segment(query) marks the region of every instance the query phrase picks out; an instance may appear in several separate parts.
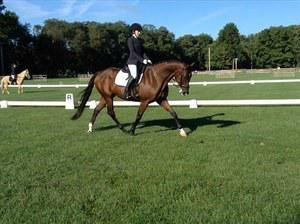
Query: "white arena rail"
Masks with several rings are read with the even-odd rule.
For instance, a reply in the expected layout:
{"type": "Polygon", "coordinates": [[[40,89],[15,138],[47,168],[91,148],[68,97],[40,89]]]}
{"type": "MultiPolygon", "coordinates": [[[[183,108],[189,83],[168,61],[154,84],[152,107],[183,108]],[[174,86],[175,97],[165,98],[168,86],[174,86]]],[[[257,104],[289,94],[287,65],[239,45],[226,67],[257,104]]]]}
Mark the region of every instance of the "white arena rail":
{"type": "MultiPolygon", "coordinates": [[[[189,106],[189,108],[198,108],[198,106],[273,106],[278,105],[276,106],[286,105],[284,106],[291,105],[300,105],[300,99],[272,99],[250,100],[199,100],[193,99],[191,100],[170,100],[169,102],[171,106],[189,106]]],[[[23,106],[32,107],[64,107],[67,109],[74,109],[75,107],[74,102],[67,99],[64,101],[8,101],[4,100],[0,101],[0,108],[15,107],[23,106]]],[[[139,102],[125,101],[114,101],[115,106],[125,107],[134,106],[139,106],[140,104],[139,102]]],[[[95,108],[98,102],[94,100],[87,102],[86,106],[87,106],[91,109],[95,108]]],[[[158,103],[151,103],[150,106],[158,106],[158,103]]]]}
{"type": "MultiPolygon", "coordinates": [[[[257,84],[276,83],[295,83],[300,82],[300,79],[279,79],[277,80],[251,80],[231,81],[210,81],[194,82],[190,82],[190,85],[201,85],[205,86],[210,85],[214,85],[233,84],[257,84]]],[[[38,88],[76,88],[87,87],[87,84],[59,84],[57,85],[49,84],[43,85],[45,84],[38,84],[34,85],[30,84],[24,84],[23,87],[38,88]]],[[[176,83],[169,83],[167,84],[172,86],[177,85],[176,83]]],[[[17,87],[17,85],[10,85],[10,87],[17,87]]]]}
{"type": "Polygon", "coordinates": [[[215,85],[232,84],[258,84],[275,83],[295,83],[300,82],[300,79],[280,79],[278,80],[251,80],[233,81],[212,81],[210,82],[206,81],[200,82],[190,82],[190,85],[201,85],[205,86],[210,85],[215,85]]]}
{"type": "MultiPolygon", "coordinates": [[[[50,84],[26,84],[22,85],[23,87],[36,88],[74,88],[87,87],[87,84],[60,84],[56,85],[50,84]]],[[[15,85],[11,85],[8,87],[12,87],[16,88],[19,86],[15,85]]]]}

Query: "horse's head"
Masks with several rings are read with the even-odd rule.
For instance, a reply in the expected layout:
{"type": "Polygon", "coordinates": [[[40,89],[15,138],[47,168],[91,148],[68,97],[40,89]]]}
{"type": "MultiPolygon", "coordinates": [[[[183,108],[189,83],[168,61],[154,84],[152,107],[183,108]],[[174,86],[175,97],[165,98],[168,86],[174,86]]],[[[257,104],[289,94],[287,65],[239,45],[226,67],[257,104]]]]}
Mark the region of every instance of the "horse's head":
{"type": "Polygon", "coordinates": [[[177,82],[180,89],[180,91],[179,89],[180,94],[184,95],[188,95],[189,93],[189,83],[191,79],[192,75],[191,70],[189,65],[184,65],[184,66],[178,69],[177,70],[175,73],[174,78],[176,82],[177,82]]]}
{"type": "Polygon", "coordinates": [[[18,73],[18,78],[24,79],[25,78],[30,79],[31,78],[29,72],[29,71],[30,70],[27,69],[23,70],[19,75],[18,73]]]}
{"type": "Polygon", "coordinates": [[[24,75],[25,73],[25,77],[28,79],[30,79],[31,78],[29,72],[29,71],[30,70],[26,69],[24,75]]]}

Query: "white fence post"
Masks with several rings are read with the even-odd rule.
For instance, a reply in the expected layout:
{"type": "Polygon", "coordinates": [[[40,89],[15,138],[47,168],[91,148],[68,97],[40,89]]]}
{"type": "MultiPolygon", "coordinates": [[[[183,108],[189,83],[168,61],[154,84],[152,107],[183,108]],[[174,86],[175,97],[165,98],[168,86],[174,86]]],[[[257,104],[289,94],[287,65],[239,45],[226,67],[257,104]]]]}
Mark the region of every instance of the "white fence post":
{"type": "Polygon", "coordinates": [[[74,106],[74,100],[73,95],[72,93],[68,93],[67,95],[66,93],[65,105],[65,109],[72,109],[76,108],[74,106]]]}
{"type": "Polygon", "coordinates": [[[89,108],[91,109],[95,109],[97,105],[97,102],[94,100],[93,100],[89,102],[89,108]]]}
{"type": "Polygon", "coordinates": [[[7,108],[8,106],[8,102],[6,100],[2,100],[1,103],[1,108],[7,108]]]}
{"type": "Polygon", "coordinates": [[[198,108],[197,100],[196,99],[192,99],[191,101],[190,99],[190,103],[189,108],[194,109],[198,108]]]}

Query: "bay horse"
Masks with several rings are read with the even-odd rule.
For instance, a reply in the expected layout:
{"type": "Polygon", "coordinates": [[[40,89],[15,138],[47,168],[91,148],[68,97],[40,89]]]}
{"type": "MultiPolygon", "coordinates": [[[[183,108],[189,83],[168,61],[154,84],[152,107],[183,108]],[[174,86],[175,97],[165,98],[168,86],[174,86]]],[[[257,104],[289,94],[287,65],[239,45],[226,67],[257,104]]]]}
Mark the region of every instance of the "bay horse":
{"type": "MultiPolygon", "coordinates": [[[[18,94],[23,93],[23,88],[22,84],[23,84],[25,78],[30,79],[30,75],[28,69],[25,69],[25,70],[18,74],[16,82],[18,86],[18,94]]],[[[8,90],[8,85],[11,84],[10,76],[4,76],[1,80],[1,84],[2,94],[5,94],[5,91],[8,95],[10,92],[8,90]]]]}
{"type": "Polygon", "coordinates": [[[76,112],[71,119],[74,120],[79,119],[92,92],[94,85],[102,97],[94,110],[88,126],[88,132],[92,132],[94,123],[97,116],[104,107],[107,106],[107,112],[123,132],[134,135],[136,127],[143,115],[143,114],[150,103],[156,102],[168,112],[169,112],[174,119],[178,129],[180,130],[180,135],[186,137],[187,135],[180,123],[177,114],[171,107],[167,99],[168,95],[168,82],[173,79],[177,83],[180,90],[179,92],[183,95],[187,95],[189,92],[189,84],[191,76],[190,66],[180,61],[168,61],[145,67],[143,78],[137,88],[138,96],[140,103],[136,118],[129,131],[128,132],[118,120],[114,112],[113,99],[116,96],[123,98],[125,88],[119,86],[114,83],[116,76],[120,69],[113,67],[108,68],[93,75],[89,81],[88,86],[82,92],[80,105],[78,107],[76,112]]]}

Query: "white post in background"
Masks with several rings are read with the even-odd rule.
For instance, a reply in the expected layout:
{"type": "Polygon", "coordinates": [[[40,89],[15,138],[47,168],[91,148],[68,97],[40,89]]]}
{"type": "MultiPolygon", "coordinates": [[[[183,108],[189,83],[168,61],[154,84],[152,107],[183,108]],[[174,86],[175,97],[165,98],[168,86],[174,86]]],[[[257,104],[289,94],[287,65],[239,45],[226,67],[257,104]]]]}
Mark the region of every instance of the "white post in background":
{"type": "Polygon", "coordinates": [[[7,108],[8,106],[8,102],[6,100],[2,100],[0,104],[1,107],[0,108],[7,108]]]}
{"type": "Polygon", "coordinates": [[[194,109],[198,108],[197,101],[196,99],[192,99],[191,101],[190,99],[190,103],[189,108],[194,109]]]}
{"type": "Polygon", "coordinates": [[[91,109],[95,109],[97,105],[97,102],[94,100],[93,100],[89,102],[89,108],[91,109]]]}
{"type": "Polygon", "coordinates": [[[65,109],[73,109],[75,108],[74,104],[74,100],[73,95],[72,93],[68,93],[67,95],[66,93],[65,105],[65,109]]]}
{"type": "Polygon", "coordinates": [[[208,71],[211,71],[211,61],[210,63],[211,60],[210,47],[208,49],[208,71]]]}

